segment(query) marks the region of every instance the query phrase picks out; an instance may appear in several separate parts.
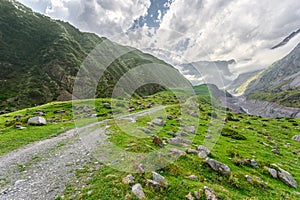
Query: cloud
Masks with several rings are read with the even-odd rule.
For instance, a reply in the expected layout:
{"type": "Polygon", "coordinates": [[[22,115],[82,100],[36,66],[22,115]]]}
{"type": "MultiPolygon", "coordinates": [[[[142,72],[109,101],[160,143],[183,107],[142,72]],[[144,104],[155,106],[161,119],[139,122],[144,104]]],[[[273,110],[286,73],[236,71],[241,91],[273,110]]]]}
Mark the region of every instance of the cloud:
{"type": "Polygon", "coordinates": [[[281,41],[291,33],[300,28],[300,7],[299,0],[251,0],[187,0],[169,1],[165,3],[166,8],[163,15],[158,13],[158,27],[153,28],[147,26],[147,22],[142,26],[130,30],[135,21],[146,15],[150,6],[150,1],[134,0],[19,0],[23,2],[37,2],[47,4],[46,15],[68,21],[83,30],[92,31],[121,43],[139,48],[158,56],[175,65],[181,63],[200,61],[227,60],[234,59],[237,63],[231,66],[231,70],[238,72],[250,71],[263,68],[268,66],[288,53],[300,42],[300,34],[295,37],[285,46],[271,51],[270,48],[281,41]]]}
{"type": "Polygon", "coordinates": [[[134,20],[146,14],[148,9],[150,5],[150,1],[136,0],[66,0],[19,0],[23,3],[32,7],[37,7],[37,4],[41,4],[43,3],[45,10],[41,11],[41,7],[34,9],[41,12],[53,18],[68,21],[82,30],[94,32],[102,36],[108,37],[126,31],[132,24],[134,20]]]}
{"type": "MultiPolygon", "coordinates": [[[[172,62],[171,55],[181,54],[182,59],[192,62],[202,60],[226,60],[235,59],[238,63],[232,66],[233,71],[241,72],[254,70],[263,68],[268,66],[288,53],[300,42],[300,37],[294,37],[286,47],[271,51],[270,48],[282,40],[292,32],[300,28],[300,5],[298,0],[266,0],[262,1],[256,0],[251,1],[245,0],[183,0],[172,3],[168,12],[161,21],[160,27],[150,38],[142,32],[149,32],[149,29],[141,29],[129,34],[128,38],[131,45],[141,48],[145,48],[149,52],[156,52],[158,48],[167,51],[170,55],[166,56],[172,62]],[[138,43],[134,39],[139,38],[138,43]]],[[[162,58],[165,56],[156,54],[162,58]]],[[[176,62],[181,62],[177,58],[176,62]]],[[[122,42],[121,38],[118,42],[122,42]]]]}

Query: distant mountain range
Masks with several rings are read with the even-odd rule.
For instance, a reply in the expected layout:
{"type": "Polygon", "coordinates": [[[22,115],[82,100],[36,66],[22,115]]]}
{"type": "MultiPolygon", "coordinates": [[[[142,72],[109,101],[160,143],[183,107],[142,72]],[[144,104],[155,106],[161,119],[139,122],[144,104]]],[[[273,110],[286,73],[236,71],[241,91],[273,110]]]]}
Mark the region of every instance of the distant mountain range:
{"type": "MultiPolygon", "coordinates": [[[[94,34],[81,32],[70,24],[62,21],[49,19],[50,18],[34,12],[25,6],[14,0],[0,0],[0,91],[0,109],[22,108],[57,100],[70,100],[72,96],[73,86],[75,78],[80,67],[87,55],[100,43],[104,41],[109,42],[113,49],[127,50],[130,52],[115,60],[109,67],[108,70],[99,82],[95,97],[108,97],[112,93],[114,86],[122,75],[130,69],[142,64],[151,63],[156,63],[172,67],[163,61],[158,59],[151,55],[142,52],[134,48],[126,47],[110,42],[108,39],[99,37],[94,34]]],[[[154,84],[150,84],[139,90],[139,94],[148,94],[163,90],[163,87],[154,84]]],[[[95,63],[101,65],[101,59],[95,63]]],[[[107,52],[99,52],[107,56],[107,52]]]]}
{"type": "Polygon", "coordinates": [[[222,88],[232,82],[234,75],[230,70],[229,67],[230,65],[235,63],[235,60],[230,60],[228,61],[203,61],[188,63],[182,64],[179,66],[183,69],[182,72],[185,75],[190,75],[195,76],[195,83],[193,84],[199,84],[199,80],[202,83],[214,84],[220,88],[222,88]]]}

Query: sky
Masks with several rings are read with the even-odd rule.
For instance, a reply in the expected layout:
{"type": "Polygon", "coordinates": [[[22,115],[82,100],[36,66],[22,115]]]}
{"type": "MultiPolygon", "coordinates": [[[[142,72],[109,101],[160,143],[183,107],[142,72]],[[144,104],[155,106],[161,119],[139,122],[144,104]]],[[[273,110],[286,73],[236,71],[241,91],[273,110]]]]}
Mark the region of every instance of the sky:
{"type": "Polygon", "coordinates": [[[235,64],[230,66],[230,70],[235,73],[241,73],[265,68],[286,55],[300,42],[300,33],[291,39],[285,46],[271,50],[273,46],[279,43],[290,34],[300,28],[300,0],[182,0],[57,0],[18,0],[22,3],[30,7],[34,10],[56,19],[67,21],[83,31],[93,32],[125,45],[129,45],[150,53],[174,65],[199,61],[236,60],[235,64]]]}

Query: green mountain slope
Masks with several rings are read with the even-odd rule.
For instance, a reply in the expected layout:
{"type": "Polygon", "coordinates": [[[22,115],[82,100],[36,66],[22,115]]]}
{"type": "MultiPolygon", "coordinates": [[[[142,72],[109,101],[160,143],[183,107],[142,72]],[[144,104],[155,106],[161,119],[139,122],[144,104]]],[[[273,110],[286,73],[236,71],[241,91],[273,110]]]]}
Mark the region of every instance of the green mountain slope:
{"type": "Polygon", "coordinates": [[[281,104],[286,106],[295,107],[300,107],[300,44],[299,43],[295,49],[292,52],[282,59],[275,63],[270,67],[262,72],[259,73],[248,85],[245,91],[245,95],[246,95],[248,99],[255,99],[264,100],[281,104]]]}
{"type": "MultiPolygon", "coordinates": [[[[104,41],[109,41],[105,38],[101,38],[94,34],[81,32],[71,25],[65,22],[54,20],[40,14],[36,13],[14,0],[2,0],[0,3],[0,56],[0,109],[22,108],[57,100],[70,100],[73,89],[74,80],[83,61],[90,52],[100,43],[104,41]]],[[[123,73],[141,64],[148,63],[156,63],[167,65],[167,64],[150,55],[129,47],[124,47],[114,43],[110,43],[113,49],[122,49],[127,48],[130,52],[111,63],[107,72],[100,81],[97,89],[96,96],[103,97],[109,96],[112,91],[114,85],[123,73]]],[[[139,93],[153,93],[164,89],[155,85],[148,85],[146,89],[141,89],[139,93]]],[[[101,65],[101,60],[97,60],[97,64],[101,65]]],[[[106,52],[100,52],[105,55],[106,52]]]]}

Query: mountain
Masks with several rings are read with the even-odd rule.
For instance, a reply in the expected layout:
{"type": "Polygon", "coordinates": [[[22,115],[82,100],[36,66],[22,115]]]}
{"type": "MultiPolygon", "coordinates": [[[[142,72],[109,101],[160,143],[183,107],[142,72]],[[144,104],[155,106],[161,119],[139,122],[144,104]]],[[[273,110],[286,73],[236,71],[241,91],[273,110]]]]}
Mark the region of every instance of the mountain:
{"type": "MultiPolygon", "coordinates": [[[[134,48],[122,46],[112,42],[105,38],[101,38],[94,34],[81,32],[70,24],[59,20],[54,20],[33,11],[15,0],[2,0],[0,3],[0,56],[0,109],[22,108],[57,100],[71,100],[74,81],[79,69],[87,55],[101,42],[106,42],[110,44],[111,49],[107,49],[107,52],[99,52],[105,61],[105,56],[110,54],[109,50],[113,49],[130,52],[113,61],[99,82],[96,94],[97,97],[108,97],[112,93],[114,86],[122,75],[130,69],[142,64],[154,63],[171,66],[149,54],[146,54],[134,48]]],[[[151,94],[163,90],[163,87],[154,84],[150,84],[138,90],[140,94],[151,94]]],[[[96,60],[95,64],[100,65],[102,64],[101,60],[96,60]]]]}
{"type": "Polygon", "coordinates": [[[285,57],[274,64],[265,70],[256,75],[256,76],[245,88],[245,96],[249,99],[266,100],[264,101],[274,102],[283,105],[293,107],[300,107],[300,44],[298,44],[294,50],[285,57]]]}
{"type": "Polygon", "coordinates": [[[232,77],[235,75],[230,71],[229,67],[230,65],[235,63],[235,60],[231,60],[227,61],[202,61],[189,63],[181,64],[179,67],[183,69],[182,72],[185,75],[196,75],[195,80],[196,78],[194,85],[196,85],[206,83],[213,84],[220,88],[222,88],[227,85],[232,81],[232,77]],[[199,82],[200,79],[203,82],[199,82]]]}
{"type": "Polygon", "coordinates": [[[300,29],[297,29],[299,30],[293,32],[282,41],[278,44],[276,45],[271,48],[272,50],[275,49],[276,49],[285,45],[293,38],[300,33],[300,29]]]}
{"type": "Polygon", "coordinates": [[[257,70],[259,71],[255,71],[243,73],[239,75],[236,79],[227,86],[226,85],[226,90],[230,91],[234,93],[239,93],[239,89],[240,91],[243,87],[243,86],[247,81],[261,72],[261,70],[257,70]]]}

